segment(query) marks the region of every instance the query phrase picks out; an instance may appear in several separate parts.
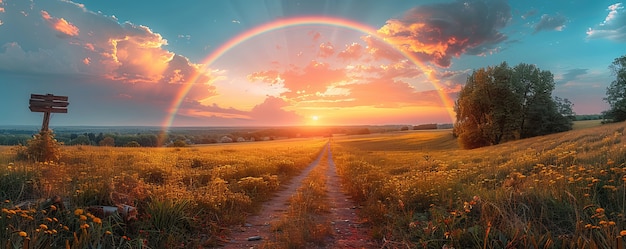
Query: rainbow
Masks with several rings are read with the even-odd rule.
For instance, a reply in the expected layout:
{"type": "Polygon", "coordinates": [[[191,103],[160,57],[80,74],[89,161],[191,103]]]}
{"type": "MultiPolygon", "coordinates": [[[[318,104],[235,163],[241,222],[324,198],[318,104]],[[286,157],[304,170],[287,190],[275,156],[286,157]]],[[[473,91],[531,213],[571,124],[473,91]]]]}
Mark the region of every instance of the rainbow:
{"type": "MultiPolygon", "coordinates": [[[[201,64],[205,67],[201,72],[230,50],[242,43],[254,37],[264,33],[289,27],[304,25],[326,25],[339,27],[359,31],[385,41],[385,39],[379,36],[376,30],[369,26],[350,20],[335,17],[321,16],[306,16],[304,17],[299,17],[280,19],[258,26],[239,34],[220,46],[205,59],[201,64]]],[[[432,70],[425,65],[414,56],[394,46],[393,44],[386,42],[389,45],[396,48],[399,52],[422,70],[423,70],[437,91],[447,110],[452,121],[456,118],[452,108],[454,102],[446,95],[437,79],[432,75],[432,70]]],[[[180,105],[189,91],[201,74],[197,74],[191,78],[177,94],[169,109],[168,114],[162,128],[166,129],[169,128],[173,122],[180,105]]]]}

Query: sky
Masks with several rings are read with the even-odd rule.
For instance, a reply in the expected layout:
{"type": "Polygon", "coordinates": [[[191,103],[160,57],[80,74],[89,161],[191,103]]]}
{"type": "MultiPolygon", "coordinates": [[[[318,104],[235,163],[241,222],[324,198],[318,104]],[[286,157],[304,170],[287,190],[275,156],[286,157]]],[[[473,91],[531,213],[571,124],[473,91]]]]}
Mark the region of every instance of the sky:
{"type": "Polygon", "coordinates": [[[531,64],[553,73],[556,86],[553,95],[571,100],[576,114],[598,114],[609,108],[605,101],[606,89],[615,78],[608,68],[614,59],[626,54],[626,3],[614,0],[562,1],[510,1],[498,0],[472,1],[342,0],[226,1],[182,0],[178,1],[116,0],[99,1],[79,0],[0,0],[0,125],[40,125],[43,114],[28,110],[30,94],[52,94],[69,97],[68,113],[52,113],[50,126],[281,126],[304,125],[364,125],[454,123],[454,100],[472,71],[506,62],[511,66],[521,63],[531,64]]]}

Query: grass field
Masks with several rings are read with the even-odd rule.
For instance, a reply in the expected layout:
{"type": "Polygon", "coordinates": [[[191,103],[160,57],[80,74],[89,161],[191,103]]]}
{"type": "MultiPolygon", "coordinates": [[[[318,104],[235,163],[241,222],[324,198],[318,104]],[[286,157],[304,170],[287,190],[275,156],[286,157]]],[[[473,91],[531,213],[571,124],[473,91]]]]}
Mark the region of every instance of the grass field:
{"type": "Polygon", "coordinates": [[[185,248],[216,245],[228,232],[228,226],[243,223],[247,215],[251,213],[277,189],[312,161],[328,139],[295,139],[291,140],[180,148],[123,148],[78,146],[74,147],[63,147],[60,163],[30,163],[15,161],[15,152],[9,147],[0,148],[0,206],[2,210],[0,222],[0,240],[6,248],[34,248],[56,248],[68,246],[75,248],[185,248]],[[112,216],[105,220],[97,218],[88,212],[88,207],[92,206],[120,204],[134,206],[139,210],[137,221],[127,222],[121,217],[112,216]],[[51,204],[41,200],[58,195],[66,200],[64,212],[60,212],[58,203],[51,212],[51,204]],[[21,205],[25,203],[36,205],[21,205]]]}
{"type": "MultiPolygon", "coordinates": [[[[331,139],[334,160],[346,190],[357,203],[359,213],[371,228],[370,236],[387,248],[619,248],[626,233],[626,146],[623,123],[604,125],[594,122],[579,123],[574,131],[512,142],[490,147],[471,150],[460,150],[450,130],[409,131],[335,137],[331,139]]],[[[79,146],[63,147],[59,163],[32,163],[17,161],[13,147],[0,147],[0,228],[0,240],[4,248],[182,248],[216,246],[227,236],[231,226],[240,224],[289,179],[296,175],[312,161],[328,140],[319,138],[175,148],[122,148],[79,146]],[[129,204],[138,208],[137,220],[131,222],[118,214],[101,219],[93,215],[89,206],[129,204]],[[60,204],[45,200],[58,195],[65,201],[63,210],[60,204]]],[[[318,210],[302,212],[313,205],[303,201],[300,209],[290,209],[291,215],[280,221],[277,230],[295,230],[291,220],[301,220],[294,227],[327,235],[326,223],[302,218],[313,217],[318,210]],[[303,217],[293,215],[311,213],[303,217]]],[[[314,173],[305,182],[297,197],[303,200],[324,200],[322,177],[314,173]]],[[[301,241],[291,241],[285,235],[273,242],[266,242],[265,247],[302,245],[301,241]]]]}
{"type": "Polygon", "coordinates": [[[623,242],[626,202],[625,180],[626,144],[623,132],[626,124],[621,123],[594,127],[472,150],[458,150],[450,131],[400,133],[393,136],[334,137],[335,160],[349,192],[361,205],[361,213],[373,227],[372,235],[389,247],[426,248],[618,248],[623,242]]]}

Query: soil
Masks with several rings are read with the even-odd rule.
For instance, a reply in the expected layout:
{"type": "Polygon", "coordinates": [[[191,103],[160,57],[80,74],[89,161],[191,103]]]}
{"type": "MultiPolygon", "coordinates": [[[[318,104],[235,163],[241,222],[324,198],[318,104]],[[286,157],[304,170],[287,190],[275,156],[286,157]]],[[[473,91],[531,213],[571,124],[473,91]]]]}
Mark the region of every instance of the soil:
{"type": "Polygon", "coordinates": [[[368,235],[368,229],[360,222],[355,205],[348,195],[342,191],[340,178],[337,174],[330,147],[329,142],[313,162],[299,175],[293,178],[289,184],[281,190],[271,199],[263,204],[260,212],[248,218],[245,225],[235,228],[232,232],[230,240],[223,248],[258,248],[263,244],[265,239],[271,238],[270,223],[279,220],[289,208],[288,200],[296,193],[302,182],[308,175],[311,170],[318,166],[323,157],[328,159],[328,169],[326,172],[326,177],[327,194],[330,206],[330,211],[324,219],[330,221],[333,231],[332,236],[328,238],[323,248],[373,248],[377,247],[375,242],[371,241],[368,235]]]}

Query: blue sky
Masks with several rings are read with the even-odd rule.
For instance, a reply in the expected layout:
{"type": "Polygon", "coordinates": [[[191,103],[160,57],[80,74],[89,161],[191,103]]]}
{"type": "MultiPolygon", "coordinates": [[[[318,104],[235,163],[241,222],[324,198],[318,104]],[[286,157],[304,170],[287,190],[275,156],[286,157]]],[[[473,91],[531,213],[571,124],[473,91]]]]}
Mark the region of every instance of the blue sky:
{"type": "Polygon", "coordinates": [[[0,0],[0,101],[1,125],[39,125],[43,114],[28,111],[28,99],[31,93],[69,95],[70,103],[68,114],[53,114],[51,125],[130,125],[170,126],[398,124],[450,123],[451,102],[472,70],[505,62],[512,66],[521,63],[534,64],[553,73],[557,84],[554,95],[571,100],[577,114],[597,114],[609,108],[603,100],[607,87],[614,78],[608,67],[614,59],[626,54],[626,4],[619,1],[378,1],[371,0],[335,1],[207,1],[191,0],[158,2],[152,1],[44,1],[0,0]],[[231,48],[208,65],[206,59],[219,48],[239,35],[262,25],[305,16],[334,18],[369,27],[375,32],[371,35],[347,26],[313,23],[275,29],[255,35],[231,48]],[[183,89],[191,89],[183,97],[179,96],[183,89]]]}

